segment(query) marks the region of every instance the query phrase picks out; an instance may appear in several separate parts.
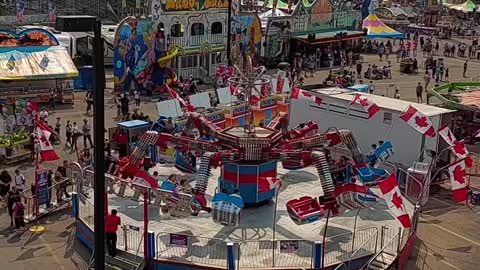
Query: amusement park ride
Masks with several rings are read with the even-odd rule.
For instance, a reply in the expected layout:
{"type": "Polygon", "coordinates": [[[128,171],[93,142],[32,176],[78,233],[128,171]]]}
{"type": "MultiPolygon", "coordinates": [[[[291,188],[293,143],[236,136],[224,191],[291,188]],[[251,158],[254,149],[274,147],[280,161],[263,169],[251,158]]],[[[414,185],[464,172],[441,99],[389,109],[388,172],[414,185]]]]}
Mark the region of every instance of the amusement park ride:
{"type": "MultiPolygon", "coordinates": [[[[177,216],[196,215],[202,210],[210,212],[214,221],[227,226],[237,226],[240,221],[240,213],[245,204],[256,206],[273,198],[282,181],[277,177],[277,165],[280,160],[286,168],[293,169],[315,166],[324,193],[319,196],[306,196],[291,200],[287,204],[288,212],[292,220],[298,224],[308,223],[321,219],[326,212],[333,216],[339,214],[342,209],[364,208],[376,202],[378,197],[366,188],[362,192],[343,187],[355,177],[363,183],[372,185],[388,176],[388,171],[367,165],[385,160],[393,153],[391,144],[387,141],[373,153],[366,156],[361,153],[351,131],[331,129],[324,133],[318,133],[318,124],[309,121],[304,127],[298,127],[288,131],[286,117],[280,114],[266,126],[254,126],[252,113],[250,110],[245,126],[235,126],[222,129],[208,121],[196,112],[186,112],[187,122],[182,131],[173,134],[150,131],[144,133],[131,155],[121,160],[118,172],[120,181],[120,193],[124,193],[126,185],[134,188],[137,199],[143,191],[149,189],[153,191],[156,204],[161,207],[162,212],[174,212],[177,216]],[[201,160],[196,173],[195,187],[187,191],[177,183],[168,179],[159,184],[141,169],[147,153],[152,145],[167,147],[174,146],[177,152],[192,153],[201,160]],[[334,184],[326,156],[322,148],[336,146],[344,144],[350,152],[354,164],[345,168],[345,179],[343,183],[334,184]],[[212,169],[220,166],[221,170],[216,194],[213,196],[211,208],[207,206],[205,195],[212,169]]],[[[253,68],[249,67],[242,72],[237,67],[237,74],[228,80],[239,87],[239,95],[251,106],[259,98],[265,98],[256,90],[258,85],[270,82],[262,76],[266,70],[264,67],[253,68]]]]}

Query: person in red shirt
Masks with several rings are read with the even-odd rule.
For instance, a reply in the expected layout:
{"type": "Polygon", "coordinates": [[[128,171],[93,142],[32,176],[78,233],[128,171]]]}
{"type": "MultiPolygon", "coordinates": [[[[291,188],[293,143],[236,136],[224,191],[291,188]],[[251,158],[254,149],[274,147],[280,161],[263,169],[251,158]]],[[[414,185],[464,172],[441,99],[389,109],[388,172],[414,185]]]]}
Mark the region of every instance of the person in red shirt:
{"type": "Polygon", "coordinates": [[[105,226],[106,238],[108,253],[111,256],[115,258],[116,254],[117,230],[119,225],[121,224],[121,219],[117,215],[117,210],[113,209],[112,211],[111,209],[111,214],[106,216],[105,222],[105,226]]]}
{"type": "Polygon", "coordinates": [[[114,138],[114,139],[119,149],[119,156],[122,157],[127,156],[127,137],[126,133],[121,130],[119,130],[115,133],[114,138]]]}

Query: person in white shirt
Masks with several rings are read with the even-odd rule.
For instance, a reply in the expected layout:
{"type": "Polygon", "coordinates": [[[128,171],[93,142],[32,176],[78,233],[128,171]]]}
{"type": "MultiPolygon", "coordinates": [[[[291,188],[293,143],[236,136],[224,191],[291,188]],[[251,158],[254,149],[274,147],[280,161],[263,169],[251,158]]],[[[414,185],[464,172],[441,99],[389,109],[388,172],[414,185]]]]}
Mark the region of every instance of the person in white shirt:
{"type": "Polygon", "coordinates": [[[22,193],[25,188],[25,177],[21,174],[20,174],[19,170],[15,170],[15,186],[19,192],[20,193],[22,193]]]}
{"type": "Polygon", "coordinates": [[[375,84],[374,86],[373,81],[370,81],[369,86],[369,92],[370,94],[374,94],[375,90],[375,84]]]}
{"type": "Polygon", "coordinates": [[[42,110],[39,114],[40,120],[44,122],[44,123],[48,125],[48,111],[44,110],[42,110]]]}
{"type": "Polygon", "coordinates": [[[134,96],[135,102],[136,107],[140,107],[140,95],[139,91],[135,90],[134,92],[134,96]]]}

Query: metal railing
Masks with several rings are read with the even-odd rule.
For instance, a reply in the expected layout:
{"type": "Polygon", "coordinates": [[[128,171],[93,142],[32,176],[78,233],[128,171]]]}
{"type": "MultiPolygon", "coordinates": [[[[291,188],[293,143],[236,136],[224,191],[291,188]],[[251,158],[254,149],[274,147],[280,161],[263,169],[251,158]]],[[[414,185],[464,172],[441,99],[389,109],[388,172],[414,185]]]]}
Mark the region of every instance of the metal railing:
{"type": "MultiPolygon", "coordinates": [[[[286,239],[284,240],[269,240],[241,241],[234,244],[234,253],[239,268],[271,268],[278,267],[313,268],[314,248],[313,241],[301,239],[286,239]]],[[[215,266],[225,266],[227,258],[226,240],[176,233],[167,233],[163,232],[156,235],[157,251],[156,258],[180,262],[185,262],[215,266]]],[[[358,229],[355,234],[355,246],[352,250],[352,232],[345,233],[328,237],[324,245],[325,253],[325,265],[332,265],[376,253],[379,229],[374,227],[358,229]]]]}
{"type": "Polygon", "coordinates": [[[79,209],[78,218],[81,220],[93,230],[94,228],[94,216],[95,208],[92,202],[89,201],[88,198],[81,194],[78,194],[78,201],[79,209]]]}
{"type": "Polygon", "coordinates": [[[165,259],[173,261],[183,262],[187,261],[193,263],[216,266],[226,266],[227,256],[226,242],[222,239],[210,238],[184,234],[160,233],[156,235],[157,253],[157,259],[165,259]]]}
{"type": "Polygon", "coordinates": [[[395,256],[398,254],[399,242],[400,237],[400,233],[398,233],[391,239],[373,256],[372,257],[361,269],[369,269],[370,264],[378,258],[381,254],[386,253],[395,256]]]}
{"type": "Polygon", "coordinates": [[[370,238],[363,242],[357,242],[355,243],[355,247],[358,243],[358,247],[353,248],[352,250],[354,250],[351,254],[349,260],[349,264],[354,259],[374,254],[377,252],[378,236],[379,238],[378,229],[376,232],[369,237],[370,238]]]}
{"type": "Polygon", "coordinates": [[[361,244],[366,242],[374,235],[378,235],[378,228],[372,227],[367,228],[359,229],[355,231],[355,238],[354,243],[353,240],[353,232],[349,232],[330,237],[327,237],[324,247],[324,266],[332,265],[346,261],[348,261],[356,250],[355,246],[353,250],[352,252],[352,241],[356,247],[361,247],[361,244]]]}
{"type": "MultiPolygon", "coordinates": [[[[125,225],[122,225],[120,230],[118,230],[117,235],[117,246],[122,250],[135,252],[136,251],[139,244],[143,242],[144,234],[144,228],[127,224],[123,224],[125,225]]],[[[143,250],[141,250],[140,253],[143,253],[143,250]]]]}
{"type": "MultiPolygon", "coordinates": [[[[62,199],[65,192],[62,190],[65,189],[68,195],[73,191],[73,187],[69,180],[64,180],[56,183],[47,189],[46,196],[48,196],[48,200],[47,204],[43,204],[39,206],[39,215],[46,213],[50,210],[55,209],[59,206],[63,205],[70,202],[68,198],[62,199]],[[66,202],[63,204],[61,202],[66,202]]],[[[20,194],[24,201],[25,205],[25,210],[24,217],[26,221],[33,221],[36,217],[36,203],[37,197],[34,190],[30,189],[26,189],[20,194]]]]}
{"type": "Polygon", "coordinates": [[[259,268],[282,267],[288,267],[311,268],[313,263],[314,245],[312,241],[304,240],[291,239],[287,240],[262,240],[244,241],[238,244],[238,252],[237,263],[240,269],[245,268],[259,268]]]}

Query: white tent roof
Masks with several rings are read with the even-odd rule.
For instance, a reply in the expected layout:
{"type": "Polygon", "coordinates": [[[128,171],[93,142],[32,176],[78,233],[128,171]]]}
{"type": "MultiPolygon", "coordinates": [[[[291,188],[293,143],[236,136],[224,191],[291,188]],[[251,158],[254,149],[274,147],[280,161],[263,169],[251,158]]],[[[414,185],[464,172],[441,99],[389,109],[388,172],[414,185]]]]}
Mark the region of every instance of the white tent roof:
{"type": "Polygon", "coordinates": [[[260,19],[262,28],[266,28],[267,26],[269,16],[270,17],[275,17],[290,16],[290,15],[286,13],[281,11],[282,10],[276,9],[274,12],[273,9],[271,9],[267,11],[258,15],[260,19]]]}

